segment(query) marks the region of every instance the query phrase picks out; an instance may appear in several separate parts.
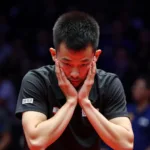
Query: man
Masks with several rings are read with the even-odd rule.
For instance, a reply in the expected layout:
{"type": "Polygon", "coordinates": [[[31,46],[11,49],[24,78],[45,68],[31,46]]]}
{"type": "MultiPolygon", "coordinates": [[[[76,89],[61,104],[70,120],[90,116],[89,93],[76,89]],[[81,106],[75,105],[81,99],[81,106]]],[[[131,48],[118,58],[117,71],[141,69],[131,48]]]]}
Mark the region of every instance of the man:
{"type": "Polygon", "coordinates": [[[132,104],[128,105],[128,109],[132,122],[133,130],[135,135],[134,146],[134,150],[150,150],[150,108],[149,104],[150,92],[150,81],[149,77],[148,77],[144,75],[137,78],[133,86],[132,93],[135,103],[136,104],[132,104]]]}
{"type": "Polygon", "coordinates": [[[20,91],[17,105],[16,114],[19,118],[22,118],[22,122],[25,135],[28,145],[31,150],[90,150],[99,150],[99,139],[101,139],[114,149],[123,150],[129,150],[133,148],[133,135],[130,122],[127,116],[125,95],[120,81],[115,74],[107,73],[102,70],[96,69],[96,62],[102,50],[96,50],[99,40],[99,27],[97,23],[93,18],[86,14],[81,12],[70,12],[59,17],[54,26],[53,31],[53,37],[55,49],[50,48],[50,52],[55,63],[54,67],[49,65],[28,72],[23,79],[20,91]]]}

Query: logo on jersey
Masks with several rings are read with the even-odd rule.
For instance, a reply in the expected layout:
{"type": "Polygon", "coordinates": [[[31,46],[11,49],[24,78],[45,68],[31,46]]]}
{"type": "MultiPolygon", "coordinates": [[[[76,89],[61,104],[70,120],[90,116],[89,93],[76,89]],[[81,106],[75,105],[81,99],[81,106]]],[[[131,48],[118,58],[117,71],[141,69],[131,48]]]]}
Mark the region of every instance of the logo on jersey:
{"type": "Polygon", "coordinates": [[[59,109],[58,107],[53,107],[53,114],[56,114],[59,109]]]}
{"type": "Polygon", "coordinates": [[[32,104],[33,102],[33,98],[24,98],[26,99],[22,99],[22,104],[32,104]]]}
{"type": "Polygon", "coordinates": [[[82,117],[86,117],[86,115],[84,111],[83,110],[82,108],[82,117]]]}

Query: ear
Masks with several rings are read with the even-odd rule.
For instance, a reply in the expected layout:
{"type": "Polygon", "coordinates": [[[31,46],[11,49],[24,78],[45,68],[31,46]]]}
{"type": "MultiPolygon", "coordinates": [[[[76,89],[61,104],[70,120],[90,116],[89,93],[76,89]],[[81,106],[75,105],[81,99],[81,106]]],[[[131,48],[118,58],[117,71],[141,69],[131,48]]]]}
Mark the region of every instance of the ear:
{"type": "Polygon", "coordinates": [[[102,52],[102,51],[103,50],[100,49],[96,50],[95,54],[96,60],[97,61],[102,52]]]}
{"type": "Polygon", "coordinates": [[[51,55],[54,62],[55,62],[56,58],[56,50],[54,48],[50,48],[49,51],[51,55]]]}

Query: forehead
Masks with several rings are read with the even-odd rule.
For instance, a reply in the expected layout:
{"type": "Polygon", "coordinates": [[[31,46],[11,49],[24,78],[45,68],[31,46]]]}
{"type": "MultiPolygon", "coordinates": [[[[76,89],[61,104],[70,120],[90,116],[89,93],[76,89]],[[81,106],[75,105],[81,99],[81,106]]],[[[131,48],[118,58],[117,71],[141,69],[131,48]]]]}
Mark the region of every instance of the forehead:
{"type": "Polygon", "coordinates": [[[60,46],[57,54],[60,59],[64,59],[65,60],[64,58],[67,58],[71,60],[79,60],[77,61],[85,59],[90,59],[92,58],[94,54],[92,46],[88,46],[84,49],[79,51],[75,51],[71,49],[69,49],[64,45],[66,44],[61,44],[60,46]]]}

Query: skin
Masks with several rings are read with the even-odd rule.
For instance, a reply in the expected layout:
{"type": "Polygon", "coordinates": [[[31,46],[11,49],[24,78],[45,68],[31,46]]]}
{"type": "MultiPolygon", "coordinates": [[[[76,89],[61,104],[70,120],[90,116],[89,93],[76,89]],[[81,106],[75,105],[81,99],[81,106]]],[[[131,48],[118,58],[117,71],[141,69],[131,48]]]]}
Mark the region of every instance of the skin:
{"type": "Polygon", "coordinates": [[[79,104],[85,113],[87,117],[91,124],[98,134],[104,141],[107,144],[111,147],[116,150],[131,150],[133,147],[133,134],[130,121],[127,117],[120,117],[108,120],[96,109],[92,105],[88,97],[92,86],[94,82],[94,78],[96,73],[96,62],[101,53],[101,50],[97,50],[94,54],[92,47],[89,45],[84,49],[78,52],[68,49],[64,43],[62,43],[56,53],[56,49],[50,48],[50,52],[55,63],[55,69],[56,75],[58,79],[58,84],[64,94],[66,98],[66,102],[57,112],[53,117],[47,118],[43,113],[31,111],[24,112],[22,118],[22,122],[24,131],[28,145],[31,150],[43,150],[45,149],[59,138],[65,130],[71,119],[77,104],[79,104]]]}
{"type": "Polygon", "coordinates": [[[64,85],[68,85],[69,83],[69,88],[71,88],[73,92],[74,98],[72,99],[76,100],[84,111],[87,117],[94,128],[100,137],[111,147],[115,149],[129,150],[133,149],[133,133],[132,129],[131,124],[128,118],[124,117],[120,117],[109,120],[108,120],[92,106],[88,97],[92,86],[94,82],[94,77],[96,73],[96,62],[101,53],[101,50],[97,50],[94,55],[93,50],[92,52],[92,47],[88,46],[86,49],[82,50],[79,52],[75,52],[68,49],[65,45],[66,44],[61,44],[57,54],[55,50],[54,49],[50,49],[50,50],[52,57],[56,64],[56,69],[60,69],[56,73],[58,80],[59,85],[62,90],[66,88],[65,87],[64,85]],[[83,68],[81,67],[84,63],[83,64],[82,60],[86,59],[88,63],[83,68]],[[76,79],[80,81],[75,84],[72,80],[72,79],[76,79]],[[68,60],[66,66],[66,62],[62,61],[64,58],[68,60]]]}
{"type": "Polygon", "coordinates": [[[137,103],[142,103],[146,101],[148,101],[149,93],[150,90],[147,88],[146,89],[146,84],[144,79],[137,79],[134,84],[132,89],[132,93],[133,97],[137,103]]]}
{"type": "Polygon", "coordinates": [[[137,105],[137,110],[140,112],[144,110],[149,104],[149,99],[150,89],[146,88],[146,84],[144,79],[137,79],[134,84],[132,88],[132,94],[135,101],[137,105]]]}
{"type": "Polygon", "coordinates": [[[96,51],[94,54],[93,49],[91,46],[87,46],[87,48],[78,52],[76,52],[72,50],[68,50],[65,44],[62,43],[59,48],[58,52],[56,54],[56,50],[52,48],[50,48],[50,52],[52,57],[54,61],[54,62],[58,61],[61,68],[65,74],[67,78],[75,88],[80,88],[86,78],[89,70],[91,66],[93,61],[95,61],[96,62],[101,53],[101,50],[96,50],[96,51]]]}

